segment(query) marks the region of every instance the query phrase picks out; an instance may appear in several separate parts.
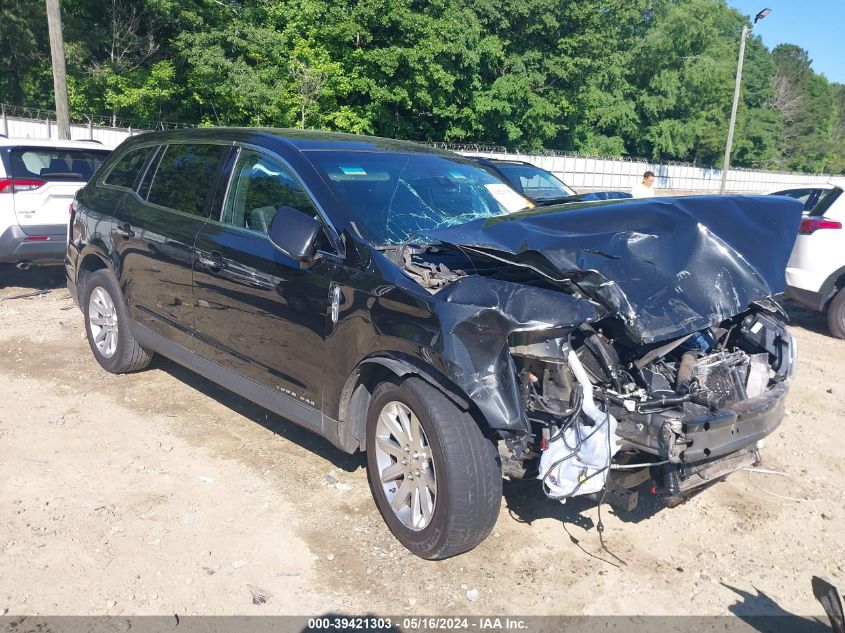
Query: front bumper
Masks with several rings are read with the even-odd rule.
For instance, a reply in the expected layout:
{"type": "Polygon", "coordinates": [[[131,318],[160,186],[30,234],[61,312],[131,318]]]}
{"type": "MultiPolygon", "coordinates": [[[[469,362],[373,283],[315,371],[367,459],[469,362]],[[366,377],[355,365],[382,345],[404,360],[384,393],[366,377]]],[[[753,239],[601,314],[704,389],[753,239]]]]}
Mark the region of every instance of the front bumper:
{"type": "Polygon", "coordinates": [[[26,232],[19,226],[15,224],[10,226],[0,234],[0,263],[28,263],[46,265],[57,265],[63,262],[66,249],[66,226],[62,225],[51,226],[28,227],[26,232]]]}
{"type": "Polygon", "coordinates": [[[784,382],[779,382],[760,395],[727,405],[714,412],[699,406],[698,412],[685,415],[673,410],[645,415],[620,409],[612,411],[620,417],[617,434],[628,448],[638,449],[654,456],[659,460],[665,460],[678,464],[689,464],[725,455],[755,443],[775,430],[783,419],[788,385],[784,382]]]}
{"type": "MultiPolygon", "coordinates": [[[[658,491],[669,506],[675,505],[687,498],[692,491],[723,478],[731,473],[758,463],[760,458],[758,442],[777,428],[783,419],[788,386],[784,383],[777,383],[773,388],[759,396],[735,403],[715,413],[707,413],[686,421],[675,439],[676,445],[686,446],[680,453],[671,447],[667,452],[672,454],[671,462],[650,466],[646,462],[641,470],[622,470],[612,471],[606,486],[607,500],[620,509],[630,511],[638,504],[639,494],[636,488],[650,477],[654,485],[653,492],[658,491]]],[[[660,455],[661,460],[671,457],[665,452],[660,455]]]]}
{"type": "Polygon", "coordinates": [[[784,417],[785,407],[785,399],[789,386],[784,382],[775,384],[770,390],[755,397],[731,404],[714,413],[707,413],[685,421],[683,428],[687,447],[680,455],[682,462],[687,463],[695,462],[728,454],[753,444],[773,432],[779,425],[784,417]]]}

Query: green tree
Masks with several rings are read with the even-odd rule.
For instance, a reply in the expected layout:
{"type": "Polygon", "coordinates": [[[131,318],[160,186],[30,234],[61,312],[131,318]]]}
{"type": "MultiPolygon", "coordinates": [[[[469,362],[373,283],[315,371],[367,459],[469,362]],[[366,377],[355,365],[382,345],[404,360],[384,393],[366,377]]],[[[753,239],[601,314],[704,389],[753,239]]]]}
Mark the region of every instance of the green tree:
{"type": "Polygon", "coordinates": [[[784,44],[776,47],[772,53],[777,69],[777,77],[782,87],[782,91],[790,96],[792,107],[782,111],[784,122],[784,132],[779,146],[787,167],[793,169],[822,172],[831,170],[834,166],[837,149],[835,145],[838,113],[835,90],[824,77],[815,73],[811,67],[811,61],[807,52],[796,45],[784,44]]]}
{"type": "MultiPolygon", "coordinates": [[[[293,126],[366,133],[424,141],[459,141],[493,143],[528,150],[549,148],[615,156],[628,155],[718,165],[725,146],[740,30],[749,19],[719,0],[259,0],[63,0],[71,110],[105,115],[112,120],[175,121],[202,124],[293,126]]],[[[735,165],[840,172],[845,170],[845,91],[813,71],[806,51],[788,44],[769,51],[756,36],[749,37],[732,159],[735,165]]],[[[1,102],[52,107],[51,73],[43,0],[6,0],[0,7],[1,102]]]]}
{"type": "Polygon", "coordinates": [[[4,0],[0,5],[0,66],[3,70],[0,74],[0,102],[16,105],[43,107],[52,107],[52,94],[49,55],[47,44],[46,12],[44,3],[30,0],[4,0]]]}
{"type": "MultiPolygon", "coordinates": [[[[724,3],[711,0],[689,0],[685,2],[670,2],[656,19],[636,51],[637,82],[641,89],[637,102],[644,132],[631,149],[632,153],[648,155],[655,159],[680,159],[708,165],[720,164],[727,136],[727,124],[732,100],[740,31],[746,19],[724,3]]],[[[750,165],[770,155],[776,137],[777,119],[769,112],[765,112],[767,100],[770,96],[773,68],[767,51],[758,38],[752,36],[748,39],[742,92],[735,142],[737,148],[735,165],[750,165]]]]}

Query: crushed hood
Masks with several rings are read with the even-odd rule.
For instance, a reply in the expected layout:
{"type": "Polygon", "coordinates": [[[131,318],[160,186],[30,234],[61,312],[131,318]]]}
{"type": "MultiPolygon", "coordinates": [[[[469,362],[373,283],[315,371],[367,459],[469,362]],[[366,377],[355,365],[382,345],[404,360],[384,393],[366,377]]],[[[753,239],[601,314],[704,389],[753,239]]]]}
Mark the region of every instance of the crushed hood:
{"type": "Polygon", "coordinates": [[[698,331],[744,311],[753,302],[783,291],[785,267],[796,237],[802,213],[801,202],[773,196],[696,196],[569,205],[522,212],[473,222],[425,233],[431,240],[472,249],[482,254],[533,267],[552,281],[574,283],[586,295],[621,317],[629,336],[637,343],[649,343],[698,331]]]}

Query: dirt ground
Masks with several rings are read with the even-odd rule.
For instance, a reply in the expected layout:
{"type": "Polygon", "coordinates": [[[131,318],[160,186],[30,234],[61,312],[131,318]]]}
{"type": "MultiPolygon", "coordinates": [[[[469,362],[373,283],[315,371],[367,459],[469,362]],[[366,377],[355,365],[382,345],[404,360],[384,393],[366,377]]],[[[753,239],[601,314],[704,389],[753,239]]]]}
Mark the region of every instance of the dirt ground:
{"type": "Polygon", "coordinates": [[[679,507],[665,510],[646,497],[635,512],[624,515],[603,507],[605,551],[600,548],[595,504],[576,500],[563,505],[547,502],[536,482],[506,482],[500,517],[492,536],[471,553],[440,562],[418,560],[395,542],[372,503],[361,455],[347,456],[326,442],[162,358],[146,371],[118,377],[100,370],[87,347],[81,314],[70,299],[58,269],[0,272],[0,614],[314,614],[332,612],[404,615],[443,614],[822,614],[810,590],[810,577],[821,574],[845,590],[845,342],[828,337],[822,317],[795,309],[792,330],[800,344],[799,370],[790,392],[785,422],[766,442],[764,467],[785,475],[738,472],[679,507]]]}

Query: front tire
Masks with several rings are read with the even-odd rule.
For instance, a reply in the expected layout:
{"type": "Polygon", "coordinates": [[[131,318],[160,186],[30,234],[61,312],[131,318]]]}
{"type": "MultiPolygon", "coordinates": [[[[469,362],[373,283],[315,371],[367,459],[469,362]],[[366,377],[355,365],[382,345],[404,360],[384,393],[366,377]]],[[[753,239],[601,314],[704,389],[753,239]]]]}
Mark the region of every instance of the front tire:
{"type": "Polygon", "coordinates": [[[98,363],[106,370],[112,373],[124,373],[141,370],[151,363],[152,355],[141,347],[134,338],[125,309],[122,296],[114,275],[108,270],[102,269],[96,271],[86,280],[84,298],[81,304],[85,320],[86,333],[91,350],[98,363]]]}
{"type": "Polygon", "coordinates": [[[440,391],[419,378],[411,377],[398,383],[383,382],[374,390],[368,413],[366,442],[369,482],[377,507],[392,533],[410,551],[424,559],[442,559],[471,550],[488,536],[497,520],[502,498],[502,477],[495,445],[485,437],[471,416],[460,409],[440,391]]]}
{"type": "Polygon", "coordinates": [[[839,290],[829,305],[827,313],[828,327],[831,334],[836,337],[841,339],[845,339],[845,288],[839,290]]]}

